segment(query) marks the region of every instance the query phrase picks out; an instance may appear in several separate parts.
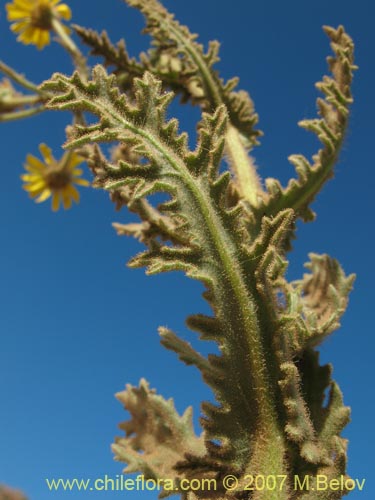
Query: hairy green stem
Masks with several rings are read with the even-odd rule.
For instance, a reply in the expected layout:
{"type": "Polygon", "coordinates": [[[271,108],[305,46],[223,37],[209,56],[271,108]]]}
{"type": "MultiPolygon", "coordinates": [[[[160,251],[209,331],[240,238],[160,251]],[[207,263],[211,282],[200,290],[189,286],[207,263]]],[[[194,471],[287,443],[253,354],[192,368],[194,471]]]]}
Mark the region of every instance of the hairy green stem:
{"type": "MultiPolygon", "coordinates": [[[[262,193],[262,189],[257,175],[255,166],[252,160],[249,156],[247,148],[243,144],[241,140],[239,131],[229,121],[226,137],[226,150],[229,160],[230,165],[233,170],[240,191],[243,196],[251,205],[256,207],[258,204],[258,197],[257,193],[262,193]]],[[[161,18],[159,18],[160,26],[167,30],[171,31],[180,44],[184,48],[198,68],[204,84],[206,94],[211,103],[212,111],[224,103],[220,92],[209,69],[200,52],[193,43],[188,43],[177,29],[175,29],[171,23],[165,24],[161,18]]]]}
{"type": "Polygon", "coordinates": [[[33,116],[34,116],[45,111],[45,107],[43,106],[39,106],[41,107],[36,107],[27,109],[25,110],[5,113],[1,113],[0,116],[0,122],[14,121],[15,120],[26,118],[33,116]]]}
{"type": "MultiPolygon", "coordinates": [[[[232,351],[230,356],[233,366],[228,376],[233,380],[233,392],[242,399],[242,406],[248,408],[249,416],[255,411],[258,413],[260,426],[257,431],[258,446],[255,445],[255,462],[250,468],[261,467],[258,473],[269,474],[286,474],[283,463],[285,451],[283,433],[278,420],[275,389],[268,372],[262,334],[255,306],[255,300],[244,278],[244,272],[238,258],[239,253],[233,240],[224,227],[221,219],[213,207],[210,196],[186,168],[177,154],[146,129],[142,129],[125,120],[109,103],[99,104],[99,99],[92,105],[92,109],[97,108],[96,114],[105,117],[119,130],[129,130],[133,136],[140,138],[150,152],[150,157],[158,159],[157,163],[170,165],[171,169],[170,176],[180,183],[179,194],[180,203],[191,207],[191,215],[195,220],[190,222],[199,230],[202,241],[206,241],[207,255],[207,265],[218,270],[214,271],[217,281],[213,286],[220,314],[228,326],[228,333],[232,338],[228,343],[232,351]],[[251,374],[250,378],[242,379],[244,373],[251,374]],[[232,318],[232,325],[227,322],[232,318]]],[[[249,435],[247,450],[251,449],[255,444],[250,441],[255,437],[249,435]]],[[[268,491],[268,499],[273,500],[268,491]]]]}
{"type": "Polygon", "coordinates": [[[36,84],[35,84],[31,82],[22,75],[14,70],[14,69],[5,64],[4,62],[0,61],[0,71],[25,88],[25,89],[30,90],[39,94],[41,94],[45,95],[45,92],[41,91],[36,84]]]}

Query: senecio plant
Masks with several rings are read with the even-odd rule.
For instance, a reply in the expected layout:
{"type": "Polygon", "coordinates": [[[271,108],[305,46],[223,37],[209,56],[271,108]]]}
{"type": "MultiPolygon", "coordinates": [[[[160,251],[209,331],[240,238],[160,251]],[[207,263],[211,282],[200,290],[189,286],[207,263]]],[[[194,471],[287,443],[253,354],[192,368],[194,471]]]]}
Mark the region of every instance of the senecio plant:
{"type": "Polygon", "coordinates": [[[200,334],[201,341],[215,341],[220,352],[205,357],[168,328],[160,328],[161,343],[188,365],[194,365],[212,390],[217,403],[202,402],[202,435],[195,435],[190,408],[180,417],[171,400],[162,399],[143,379],[137,387],[129,386],[117,396],[131,417],[120,426],[125,433],[112,444],[116,460],[126,463],[125,472],[143,474],[146,479],[174,479],[174,489],[163,488],[161,497],[177,493],[187,500],[202,498],[268,500],[335,500],[349,492],[344,489],[294,488],[294,477],[315,479],[319,475],[338,480],[346,477],[347,443],[340,435],[350,418],[330,365],[320,366],[317,346],[339,326],[354,276],[346,276],[337,261],[327,255],[311,254],[306,273],[301,280],[288,282],[285,273],[298,218],[307,223],[315,218],[310,206],[321,188],[331,177],[345,133],[352,96],[350,90],[353,69],[353,43],[343,28],[324,27],[334,53],[328,60],[330,74],[316,85],[322,95],[317,101],[319,118],[300,121],[300,126],[316,134],[323,145],[311,161],[299,153],[289,157],[297,173],[284,188],[276,179],[259,180],[250,151],[258,144],[257,116],[248,93],[236,90],[238,78],[223,82],[217,71],[219,44],[214,40],[206,51],[187,27],[180,25],[157,0],[126,0],[127,4],[140,10],[148,22],[145,31],[153,37],[152,47],[137,60],[129,57],[123,40],[114,46],[107,35],[75,25],[68,27],[62,22],[71,18],[69,7],[56,0],[14,0],[6,6],[11,26],[21,42],[43,48],[50,40],[51,31],[70,54],[76,69],[71,77],[58,73],[38,86],[2,62],[0,68],[6,78],[1,82],[0,107],[2,121],[27,117],[46,110],[71,111],[74,120],[67,128],[66,153],[57,161],[46,144],[39,145],[43,161],[29,154],[26,161],[25,188],[38,203],[51,198],[54,211],[80,198],[75,185],[87,185],[77,164],[86,161],[94,176],[93,186],[107,190],[118,209],[125,207],[139,219],[127,224],[114,224],[120,235],[132,235],[143,243],[146,250],[129,261],[130,268],[146,267],[148,274],[179,270],[205,285],[204,297],[213,315],[194,314],[186,319],[189,327],[200,334]],[[176,96],[201,108],[196,149],[189,149],[186,133],[179,134],[177,119],[165,119],[169,104],[176,96]],[[182,480],[215,478],[217,490],[182,489],[182,480]],[[91,51],[89,55],[99,57],[102,64],[89,68],[88,60],[71,37],[73,31],[91,51]],[[251,488],[251,477],[276,477],[277,488],[251,488]],[[236,487],[222,480],[230,475],[236,477],[236,487]],[[153,203],[155,192],[164,194],[162,203],[153,203]]]}

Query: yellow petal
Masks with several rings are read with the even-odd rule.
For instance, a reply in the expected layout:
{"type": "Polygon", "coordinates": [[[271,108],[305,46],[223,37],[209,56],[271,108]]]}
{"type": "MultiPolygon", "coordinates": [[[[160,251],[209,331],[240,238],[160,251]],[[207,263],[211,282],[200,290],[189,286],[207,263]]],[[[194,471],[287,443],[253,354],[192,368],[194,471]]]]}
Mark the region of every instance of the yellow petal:
{"type": "Polygon", "coordinates": [[[64,193],[66,193],[77,203],[79,203],[80,196],[78,191],[74,186],[70,184],[64,189],[64,193]]]}
{"type": "Polygon", "coordinates": [[[35,31],[33,27],[28,26],[24,31],[25,32],[21,33],[17,39],[18,40],[27,45],[33,43],[34,31],[35,31]]]}
{"type": "Polygon", "coordinates": [[[19,22],[13,23],[10,28],[14,33],[20,33],[26,29],[29,25],[30,24],[26,21],[21,21],[19,22]]]}
{"type": "Polygon", "coordinates": [[[24,182],[29,182],[31,183],[37,181],[41,178],[39,175],[33,174],[24,174],[20,176],[21,180],[26,181],[24,182]]]}
{"type": "Polygon", "coordinates": [[[49,32],[46,30],[37,29],[39,30],[36,30],[34,38],[35,38],[35,44],[39,50],[43,49],[45,46],[49,44],[49,32]]]}
{"type": "Polygon", "coordinates": [[[63,194],[63,205],[65,210],[70,209],[72,205],[72,201],[70,196],[64,191],[63,194]]]}
{"type": "Polygon", "coordinates": [[[39,178],[43,177],[43,174],[41,170],[29,165],[25,164],[25,170],[31,174],[37,176],[39,178]]]}
{"type": "Polygon", "coordinates": [[[35,192],[41,189],[45,189],[46,187],[44,180],[41,180],[41,181],[30,183],[32,184],[26,184],[24,187],[25,190],[31,193],[35,192]]]}
{"type": "Polygon", "coordinates": [[[40,29],[38,28],[33,27],[32,30],[31,39],[31,43],[37,45],[38,42],[40,29]]]}
{"type": "Polygon", "coordinates": [[[82,163],[82,162],[86,160],[81,156],[73,152],[69,160],[69,168],[72,170],[78,165],[82,163]]]}
{"type": "Polygon", "coordinates": [[[90,186],[90,182],[85,179],[77,178],[79,179],[73,179],[73,183],[79,185],[87,187],[90,186]]]}
{"type": "Polygon", "coordinates": [[[41,187],[33,192],[31,192],[26,188],[29,186],[24,186],[26,185],[22,186],[24,190],[28,192],[29,196],[32,198],[34,198],[41,194],[44,190],[44,187],[41,187]]]}
{"type": "Polygon", "coordinates": [[[39,149],[43,157],[47,164],[50,164],[54,159],[52,155],[52,150],[45,144],[43,143],[39,145],[39,149]]]}
{"type": "Polygon", "coordinates": [[[58,192],[53,192],[52,197],[52,209],[53,211],[57,211],[59,209],[60,203],[60,196],[58,192]]]}
{"type": "Polygon", "coordinates": [[[7,6],[7,17],[8,21],[12,21],[22,19],[28,18],[30,14],[30,12],[22,9],[20,9],[12,5],[8,6],[10,7],[7,6]]]}
{"type": "Polygon", "coordinates": [[[61,17],[66,20],[70,20],[72,16],[72,14],[70,8],[65,4],[61,4],[55,8],[55,10],[59,15],[61,17]]]}
{"type": "Polygon", "coordinates": [[[46,30],[42,30],[40,34],[41,42],[40,40],[41,46],[40,48],[42,48],[50,43],[50,36],[49,31],[46,30]]]}
{"type": "MultiPolygon", "coordinates": [[[[14,0],[14,5],[21,9],[23,9],[29,12],[31,12],[32,11],[34,7],[33,2],[30,2],[30,0],[14,0]]],[[[9,4],[7,5],[12,5],[10,4],[9,4]]]]}
{"type": "Polygon", "coordinates": [[[50,189],[46,188],[47,189],[44,189],[40,196],[35,200],[38,204],[39,203],[43,202],[48,199],[51,195],[52,194],[50,189]]]}
{"type": "Polygon", "coordinates": [[[28,154],[26,158],[26,167],[29,167],[29,169],[39,172],[44,172],[45,168],[45,164],[43,163],[37,158],[30,154],[28,154]]]}

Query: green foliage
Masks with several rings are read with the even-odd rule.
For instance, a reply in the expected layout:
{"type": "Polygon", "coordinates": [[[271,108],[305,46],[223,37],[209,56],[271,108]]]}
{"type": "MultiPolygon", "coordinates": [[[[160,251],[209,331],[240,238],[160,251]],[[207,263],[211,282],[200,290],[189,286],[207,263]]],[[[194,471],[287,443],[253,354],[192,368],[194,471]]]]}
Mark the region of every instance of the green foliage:
{"type": "Polygon", "coordinates": [[[202,403],[202,437],[194,436],[190,409],[180,418],[171,400],[165,401],[142,380],[138,389],[130,386],[117,396],[132,417],[120,427],[126,433],[112,446],[117,460],[127,463],[126,472],[141,471],[148,479],[173,478],[178,485],[181,479],[210,477],[218,480],[218,491],[181,492],[183,498],[246,498],[254,500],[339,499],[345,492],[328,490],[317,493],[293,489],[293,475],[316,477],[318,473],[334,479],[346,473],[346,442],[340,435],[350,417],[337,384],[331,378],[331,366],[320,366],[316,347],[337,328],[346,307],[354,276],[347,277],[336,260],[324,255],[310,254],[309,273],[295,283],[286,281],[287,260],[298,217],[307,222],[315,217],[309,206],[326,181],[331,178],[347,125],[353,64],[353,43],[343,28],[325,28],[335,56],[328,59],[330,72],[317,86],[325,97],[317,99],[319,118],[301,121],[300,126],[315,133],[323,145],[310,163],[302,154],[289,157],[298,174],[284,189],[276,179],[266,179],[264,191],[249,154],[261,133],[255,129],[257,119],[251,99],[245,91],[235,91],[238,79],[223,82],[214,66],[218,59],[219,43],[211,42],[207,51],[157,0],[127,0],[128,4],[141,10],[147,21],[146,32],[153,36],[153,47],[136,60],[129,57],[124,41],[114,46],[106,34],[76,26],[75,30],[104,65],[97,65],[89,78],[81,66],[71,77],[57,73],[37,90],[52,110],[71,110],[76,122],[68,128],[66,147],[84,154],[93,173],[95,186],[107,190],[118,208],[125,206],[140,219],[128,224],[114,224],[119,234],[135,236],[147,247],[130,261],[130,267],[145,267],[148,274],[179,270],[202,282],[206,289],[204,296],[213,311],[211,316],[196,314],[187,319],[188,326],[199,333],[202,341],[215,341],[221,354],[205,357],[171,331],[160,327],[161,342],[187,364],[195,366],[213,391],[217,403],[202,403]],[[197,147],[190,151],[186,133],[179,133],[177,119],[166,120],[168,105],[176,95],[202,108],[197,147]],[[226,492],[220,481],[225,474],[235,474],[243,487],[247,475],[284,475],[288,478],[282,491],[226,492]],[[155,206],[148,197],[157,192],[168,196],[168,200],[155,206]],[[111,157],[103,153],[102,142],[117,145],[111,157]],[[95,116],[88,126],[85,114],[95,116]]]}
{"type": "Polygon", "coordinates": [[[251,144],[256,143],[256,139],[260,133],[254,129],[257,119],[251,99],[245,91],[233,92],[239,80],[234,78],[224,84],[212,66],[219,61],[218,53],[220,44],[216,41],[211,42],[206,54],[202,45],[196,42],[197,35],[191,33],[186,26],[181,26],[167,10],[157,0],[128,0],[128,4],[139,9],[146,16],[147,26],[143,32],[153,35],[153,48],[146,54],[142,52],[139,64],[127,56],[124,41],[114,47],[110,42],[105,32],[99,35],[92,30],[86,30],[76,26],[76,30],[86,44],[92,46],[92,54],[102,56],[106,66],[113,66],[123,86],[127,81],[126,90],[131,90],[130,86],[135,78],[143,75],[144,71],[149,71],[158,76],[165,86],[182,95],[184,101],[189,100],[194,103],[201,105],[204,110],[212,112],[222,104],[226,105],[231,122],[251,144]]]}
{"type": "Polygon", "coordinates": [[[317,102],[320,118],[300,121],[300,126],[316,134],[324,146],[313,158],[312,164],[302,155],[293,155],[288,158],[295,167],[299,178],[290,180],[287,188],[283,189],[278,181],[273,179],[268,179],[266,183],[268,194],[265,203],[260,205],[259,210],[264,212],[268,215],[273,215],[284,208],[293,208],[298,216],[307,221],[312,220],[314,215],[309,206],[326,181],[333,176],[333,168],[337,160],[339,150],[343,140],[348,118],[349,106],[352,102],[351,89],[352,73],[356,68],[353,63],[353,42],[345,32],[341,25],[337,30],[330,27],[324,27],[325,32],[331,40],[331,47],[336,57],[328,57],[328,64],[333,76],[325,76],[322,81],[316,84],[317,88],[324,94],[325,99],[319,98],[317,102]]]}

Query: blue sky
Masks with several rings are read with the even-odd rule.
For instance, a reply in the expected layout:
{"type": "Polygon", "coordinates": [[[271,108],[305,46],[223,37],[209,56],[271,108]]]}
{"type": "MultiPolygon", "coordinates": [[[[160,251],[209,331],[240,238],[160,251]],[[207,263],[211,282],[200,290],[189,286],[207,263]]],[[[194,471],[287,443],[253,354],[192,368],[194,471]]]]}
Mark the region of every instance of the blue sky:
{"type": "MultiPolygon", "coordinates": [[[[106,193],[84,189],[80,205],[67,212],[52,213],[48,203],[36,206],[21,189],[20,175],[27,152],[37,155],[39,142],[47,142],[59,157],[69,116],[51,113],[17,123],[1,124],[2,168],[0,207],[2,234],[0,269],[0,320],[1,350],[0,375],[0,481],[25,490],[31,500],[74,498],[120,498],[123,493],[49,493],[43,480],[47,477],[98,477],[121,474],[121,464],[114,462],[110,448],[118,423],[127,417],[113,395],[128,383],[137,384],[142,376],[165,397],[173,397],[180,413],[191,404],[198,419],[200,401],[211,396],[194,369],[182,365],[173,354],[160,346],[157,331],[159,325],[169,326],[194,344],[196,338],[184,327],[184,319],[190,313],[207,311],[200,295],[202,287],[179,274],[146,277],[143,270],[128,270],[124,263],[141,248],[135,241],[117,237],[110,223],[129,220],[126,213],[116,213],[106,193]]],[[[375,74],[373,57],[375,46],[374,7],[370,0],[316,0],[312,2],[264,0],[257,2],[247,0],[174,2],[169,0],[164,3],[206,43],[212,38],[222,41],[220,72],[225,79],[238,74],[241,87],[249,91],[255,102],[264,136],[254,153],[261,177],[279,177],[284,183],[294,173],[286,158],[293,153],[313,154],[317,146],[315,138],[296,126],[300,119],[315,116],[316,83],[325,71],[329,44],[320,26],[343,24],[356,43],[356,61],[360,68],[355,77],[352,117],[334,180],[326,186],[313,207],[319,216],[314,223],[299,226],[288,274],[294,279],[301,276],[308,252],[327,253],[339,260],[347,273],[357,272],[354,290],[340,329],[321,347],[321,361],[332,363],[346,403],[352,407],[352,422],[344,432],[349,441],[349,472],[353,478],[367,478],[364,491],[350,494],[351,500],[371,498],[375,495],[372,466],[374,397],[373,354],[374,347],[372,305],[375,278],[373,262],[374,242],[371,202],[374,190],[373,145],[375,108],[374,103],[375,74]]],[[[108,30],[113,41],[125,36],[131,55],[147,48],[149,39],[138,34],[143,26],[142,16],[119,0],[81,2],[70,0],[74,23],[108,30]]],[[[37,83],[58,70],[72,73],[69,58],[56,44],[41,52],[18,44],[9,30],[3,7],[0,14],[1,58],[37,83]]],[[[181,128],[190,131],[194,139],[194,123],[198,118],[198,110],[185,108],[180,117],[181,128]]],[[[127,498],[156,498],[155,493],[127,492],[127,498]]]]}

